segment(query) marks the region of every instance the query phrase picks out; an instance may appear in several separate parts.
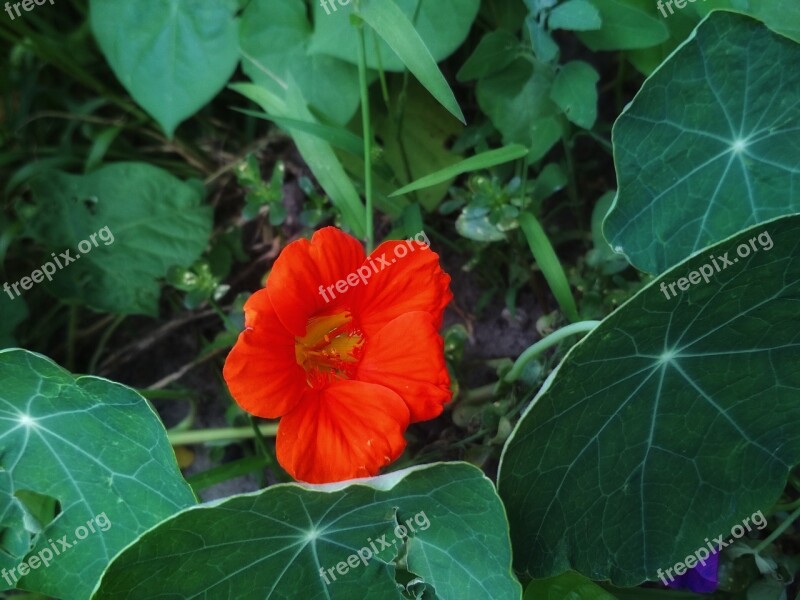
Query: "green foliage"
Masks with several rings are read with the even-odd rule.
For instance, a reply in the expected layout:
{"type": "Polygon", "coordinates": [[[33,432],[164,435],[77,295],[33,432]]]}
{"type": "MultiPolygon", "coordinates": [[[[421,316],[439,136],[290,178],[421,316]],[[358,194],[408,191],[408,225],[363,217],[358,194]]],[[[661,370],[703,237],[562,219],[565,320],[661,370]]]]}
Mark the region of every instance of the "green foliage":
{"type": "MultiPolygon", "coordinates": [[[[434,2],[411,0],[361,0],[363,10],[369,13],[375,10],[392,12],[396,15],[402,13],[404,20],[412,24],[422,43],[435,61],[440,62],[448,57],[463,43],[478,12],[480,0],[440,0],[434,2]],[[383,6],[389,4],[395,6],[397,10],[383,6]]],[[[357,36],[342,33],[351,29],[350,19],[354,13],[355,1],[328,14],[318,1],[312,2],[315,27],[309,50],[311,55],[325,55],[335,57],[354,65],[358,65],[357,36]]],[[[385,39],[375,39],[374,34],[369,35],[366,51],[366,59],[368,68],[402,72],[410,66],[385,39]]]]}
{"type": "Polygon", "coordinates": [[[725,534],[744,518],[771,505],[782,491],[789,468],[800,460],[797,352],[797,331],[800,324],[800,254],[796,253],[800,216],[789,216],[762,224],[731,237],[669,270],[609,317],[569,352],[523,417],[506,445],[499,472],[499,491],[508,510],[517,569],[538,577],[555,575],[569,569],[628,586],[656,577],[656,570],[678,562],[704,544],[703,539],[725,534]],[[709,255],[721,257],[728,253],[734,264],[667,300],[661,287],[711,264],[709,255]],[[734,260],[740,245],[766,232],[775,245],[734,260]]]}
{"type": "Polygon", "coordinates": [[[222,502],[183,511],[142,536],[116,559],[99,585],[93,600],[153,597],[214,596],[221,592],[245,600],[267,596],[394,599],[404,596],[418,598],[434,593],[440,597],[511,600],[521,597],[520,585],[510,571],[511,556],[504,510],[490,481],[477,468],[461,463],[422,466],[358,482],[320,486],[278,485],[254,494],[231,497],[222,502]],[[181,569],[176,568],[175,554],[181,554],[181,569]],[[363,549],[365,561],[356,556],[363,549]]]}
{"type": "Polygon", "coordinates": [[[556,577],[531,582],[526,589],[523,600],[617,600],[615,597],[581,575],[575,572],[567,572],[556,577]]]}
{"type": "MultiPolygon", "coordinates": [[[[0,552],[0,565],[9,568],[51,546],[48,540],[64,539],[75,546],[62,550],[47,567],[32,570],[19,581],[20,588],[66,598],[87,599],[109,560],[136,536],[178,510],[194,504],[194,496],[178,470],[162,424],[148,403],[133,390],[97,377],[74,377],[43,356],[21,350],[0,350],[0,378],[4,384],[0,404],[0,455],[7,470],[0,470],[0,507],[5,506],[0,523],[0,535],[10,556],[0,552]],[[22,491],[45,495],[57,500],[61,510],[54,521],[36,525],[25,537],[21,516],[28,510],[19,498],[22,491]],[[77,528],[103,513],[110,524],[80,539],[77,528]]],[[[7,583],[0,578],[0,587],[7,588],[7,583]]]]}
{"type": "Polygon", "coordinates": [[[800,173],[800,138],[796,135],[800,119],[800,109],[794,96],[800,84],[800,74],[795,70],[786,71],[781,65],[800,63],[800,46],[774,33],[750,18],[730,13],[715,13],[675,55],[647,80],[628,109],[620,117],[614,127],[614,149],[619,182],[619,193],[604,226],[611,244],[641,270],[657,273],[746,226],[800,210],[800,201],[795,183],[800,173]],[[692,94],[691,106],[680,100],[692,94]]]}
{"type": "Polygon", "coordinates": [[[48,286],[59,298],[77,300],[96,309],[119,314],[156,314],[160,289],[158,280],[173,266],[189,266],[205,249],[211,230],[211,211],[200,204],[200,196],[195,189],[164,171],[143,163],[118,163],[106,166],[87,175],[75,175],[59,172],[45,173],[32,182],[33,204],[23,209],[29,226],[27,233],[46,248],[45,261],[54,260],[51,254],[70,249],[75,260],[56,273],[48,286]],[[88,252],[76,247],[104,228],[108,231],[96,237],[88,252]]]}
{"type": "Polygon", "coordinates": [[[91,28],[105,57],[120,82],[141,106],[156,119],[168,136],[172,136],[179,123],[199,110],[224,87],[238,63],[237,31],[238,25],[235,16],[236,0],[218,0],[212,3],[195,0],[172,0],[161,2],[134,3],[124,0],[90,0],[91,28]]]}

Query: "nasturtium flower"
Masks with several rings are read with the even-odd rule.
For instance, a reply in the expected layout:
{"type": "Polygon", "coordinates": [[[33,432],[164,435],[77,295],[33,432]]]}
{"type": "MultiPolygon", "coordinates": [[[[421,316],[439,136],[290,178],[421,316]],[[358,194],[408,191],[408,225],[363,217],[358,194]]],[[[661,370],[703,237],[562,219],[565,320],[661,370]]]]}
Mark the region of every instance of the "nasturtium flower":
{"type": "Polygon", "coordinates": [[[688,569],[686,573],[675,577],[673,581],[668,582],[668,586],[675,589],[686,589],[696,593],[710,593],[715,592],[719,584],[718,579],[719,553],[714,553],[709,558],[705,559],[704,564],[700,563],[693,567],[688,569]]]}
{"type": "Polygon", "coordinates": [[[223,374],[233,398],[245,411],[263,418],[280,418],[276,442],[277,460],[294,479],[312,483],[323,483],[373,475],[400,456],[406,445],[404,433],[409,424],[437,417],[452,396],[439,332],[445,307],[452,298],[449,276],[440,268],[438,255],[424,243],[412,240],[383,242],[368,258],[357,239],[335,228],[329,227],[316,231],[310,241],[303,239],[290,243],[276,260],[265,287],[253,294],[245,304],[245,329],[227,358],[223,374]]]}

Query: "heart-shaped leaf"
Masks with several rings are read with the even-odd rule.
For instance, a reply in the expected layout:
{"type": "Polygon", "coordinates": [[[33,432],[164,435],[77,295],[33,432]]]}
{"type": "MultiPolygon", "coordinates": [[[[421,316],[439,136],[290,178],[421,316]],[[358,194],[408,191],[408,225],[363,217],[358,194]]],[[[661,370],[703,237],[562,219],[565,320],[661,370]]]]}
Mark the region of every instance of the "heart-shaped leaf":
{"type": "Polygon", "coordinates": [[[715,12],[699,25],[692,37],[647,80],[631,104],[614,125],[613,138],[619,189],[618,196],[605,223],[605,233],[616,250],[626,255],[637,268],[656,274],[699,250],[746,227],[782,215],[800,211],[800,102],[796,99],[800,83],[800,71],[784,66],[800,64],[800,45],[771,31],[755,19],[733,13],[715,12]]]}
{"type": "Polygon", "coordinates": [[[427,589],[439,598],[518,600],[521,587],[511,572],[508,531],[503,508],[490,481],[476,468],[461,462],[416,467],[370,479],[319,486],[291,484],[273,486],[261,492],[228,498],[221,502],[187,510],[153,528],[118,556],[103,576],[93,600],[157,598],[234,598],[245,600],[269,598],[402,599],[398,586],[417,598],[427,589]]]}
{"type": "Polygon", "coordinates": [[[61,258],[62,269],[56,270],[49,286],[62,299],[76,299],[98,309],[119,314],[141,313],[155,315],[160,289],[158,279],[164,277],[172,266],[188,266],[199,257],[206,246],[211,232],[212,216],[210,208],[200,204],[200,195],[195,189],[162,170],[143,163],[115,163],[86,175],[75,175],[53,171],[30,182],[37,214],[28,223],[28,233],[51,251],[59,253],[69,250],[71,261],[61,258]]]}
{"type": "Polygon", "coordinates": [[[510,437],[501,460],[498,487],[509,513],[517,569],[536,577],[553,576],[572,569],[594,579],[610,579],[621,585],[636,585],[690,555],[710,539],[729,534],[732,527],[759,510],[767,509],[781,494],[789,470],[800,461],[800,231],[800,216],[789,216],[758,225],[696,255],[650,284],[573,347],[540,391],[510,437]]]}
{"type": "Polygon", "coordinates": [[[145,2],[131,2],[127,0],[90,0],[91,27],[100,47],[116,76],[137,102],[156,119],[170,138],[179,123],[200,109],[220,91],[232,74],[238,61],[237,25],[235,15],[237,4],[235,0],[204,2],[197,0],[169,0],[145,2]]]}
{"type": "MultiPolygon", "coordinates": [[[[0,553],[0,565],[14,567],[19,588],[77,600],[87,598],[103,570],[113,556],[139,534],[174,513],[195,503],[193,492],[181,476],[161,422],[146,400],[127,387],[96,377],[75,377],[43,356],[17,349],[0,351],[0,479],[0,538],[4,540],[0,553]],[[56,498],[62,511],[36,536],[21,530],[22,504],[15,498],[25,491],[56,498]],[[14,547],[19,551],[21,537],[28,543],[21,555],[15,551],[10,557],[5,542],[9,536],[15,540],[14,547]],[[30,572],[20,578],[19,564],[25,559],[30,572]],[[49,553],[49,564],[42,563],[49,553]],[[4,507],[14,511],[8,516],[4,507]]],[[[7,587],[7,580],[0,578],[0,588],[7,587]]]]}

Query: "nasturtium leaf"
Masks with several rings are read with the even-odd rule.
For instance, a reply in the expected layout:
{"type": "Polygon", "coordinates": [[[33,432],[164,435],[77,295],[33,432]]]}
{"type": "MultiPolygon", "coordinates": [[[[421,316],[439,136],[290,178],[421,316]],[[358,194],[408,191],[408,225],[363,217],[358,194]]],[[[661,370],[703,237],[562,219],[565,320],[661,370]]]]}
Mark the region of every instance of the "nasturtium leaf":
{"type": "MultiPolygon", "coordinates": [[[[19,588],[63,598],[86,599],[111,558],[138,535],[165,518],[195,503],[193,492],[181,476],[161,421],[145,399],[125,386],[95,377],[75,377],[45,357],[23,350],[0,350],[0,473],[0,507],[18,492],[28,491],[58,500],[61,511],[38,536],[28,537],[27,561],[52,544],[59,550],[46,568],[41,564],[19,580],[19,588]],[[93,521],[94,533],[84,526],[93,521]],[[70,548],[56,541],[63,538],[70,548]],[[104,514],[106,519],[92,520],[104,514]]],[[[10,521],[11,531],[19,535],[19,517],[10,521]]],[[[0,522],[0,530],[10,527],[5,514],[0,522]]],[[[17,516],[22,505],[16,502],[17,516]]],[[[8,585],[0,578],[0,587],[8,585]]]]}
{"type": "Polygon", "coordinates": [[[645,48],[657,45],[667,40],[669,36],[669,30],[662,17],[651,14],[654,3],[649,0],[601,0],[593,3],[595,7],[599,10],[603,26],[597,31],[585,31],[578,34],[581,40],[593,51],[645,48]]]}
{"type": "Polygon", "coordinates": [[[170,138],[179,123],[197,111],[220,91],[234,72],[238,59],[236,0],[205,2],[198,0],[167,0],[143,2],[132,2],[128,0],[90,0],[90,17],[92,29],[103,54],[121,83],[144,109],[155,118],[170,138]]]}
{"type": "Polygon", "coordinates": [[[757,225],[699,253],[653,281],[572,348],[532,402],[508,440],[501,461],[497,484],[509,514],[516,569],[536,577],[554,576],[571,569],[597,580],[609,579],[624,586],[657,579],[657,571],[672,566],[705,544],[704,539],[725,535],[741,520],[772,505],[783,491],[788,472],[800,459],[800,216],[788,216],[757,225]]]}
{"type": "Polygon", "coordinates": [[[800,85],[800,71],[783,66],[800,63],[800,45],[773,32],[754,19],[733,13],[714,12],[698,27],[692,37],[650,77],[614,126],[613,139],[619,187],[618,195],[604,226],[606,235],[616,250],[626,255],[637,268],[654,273],[663,271],[696,251],[753,224],[781,215],[800,211],[800,107],[797,96],[800,85]]]}
{"type": "MultiPolygon", "coordinates": [[[[242,14],[239,35],[243,70],[252,80],[283,100],[287,101],[290,77],[294,79],[294,85],[299,86],[302,95],[315,111],[332,122],[341,125],[346,124],[356,112],[360,102],[357,67],[333,57],[320,54],[310,55],[308,51],[313,29],[308,21],[306,3],[302,0],[251,0],[242,14]]],[[[354,33],[349,26],[339,32],[342,39],[354,33]]]]}
{"type": "Polygon", "coordinates": [[[550,94],[551,99],[561,108],[568,119],[577,125],[586,129],[592,129],[597,117],[597,105],[598,101],[597,84],[599,80],[599,75],[593,67],[584,61],[572,61],[560,67],[555,78],[550,94]]]}
{"type": "Polygon", "coordinates": [[[96,600],[156,598],[234,598],[241,600],[270,598],[403,599],[397,586],[402,577],[394,562],[403,558],[406,580],[416,578],[435,592],[438,598],[517,600],[522,591],[512,572],[507,523],[503,508],[491,482],[475,467],[462,463],[441,463],[408,469],[373,478],[320,486],[281,484],[256,493],[231,497],[223,501],[183,511],[147,532],[122,552],[106,571],[92,599],[96,600]],[[362,562],[356,554],[364,548],[362,562]]]}
{"type": "Polygon", "coordinates": [[[580,574],[571,571],[552,578],[531,581],[525,591],[524,600],[617,600],[614,596],[580,574]]]}
{"type": "MultiPolygon", "coordinates": [[[[439,0],[435,2],[412,0],[392,0],[405,16],[411,22],[436,62],[440,62],[452,54],[465,40],[478,13],[481,0],[439,0]]],[[[338,10],[324,9],[320,1],[315,0],[313,4],[314,28],[309,50],[312,55],[327,55],[341,59],[353,65],[358,65],[357,36],[350,22],[356,2],[352,0],[349,4],[343,7],[335,0],[338,10]]],[[[404,71],[407,67],[384,41],[374,38],[374,33],[368,33],[366,48],[367,66],[373,69],[383,69],[387,71],[404,71]],[[380,61],[376,54],[376,45],[380,56],[380,61]]],[[[385,0],[360,0],[362,5],[383,4],[385,0]]]]}
{"type": "Polygon", "coordinates": [[[35,215],[27,224],[29,234],[57,256],[68,249],[73,262],[62,259],[63,269],[56,271],[49,286],[60,298],[78,300],[96,309],[119,314],[156,314],[160,288],[158,279],[164,277],[171,266],[189,266],[198,258],[208,243],[212,225],[211,208],[201,205],[200,195],[194,188],[161,169],[142,163],[114,163],[86,175],[76,175],[55,171],[38,177],[31,182],[35,215]]]}
{"type": "Polygon", "coordinates": [[[598,10],[590,0],[566,0],[554,8],[550,13],[548,19],[548,25],[550,29],[564,29],[578,31],[596,30],[600,28],[602,24],[602,19],[598,10]]]}

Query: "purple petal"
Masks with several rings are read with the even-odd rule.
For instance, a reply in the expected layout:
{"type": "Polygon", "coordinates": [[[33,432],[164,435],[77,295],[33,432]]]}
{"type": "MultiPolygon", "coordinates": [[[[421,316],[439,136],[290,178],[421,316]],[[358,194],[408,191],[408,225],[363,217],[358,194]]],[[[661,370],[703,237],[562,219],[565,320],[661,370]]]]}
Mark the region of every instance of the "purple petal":
{"type": "Polygon", "coordinates": [[[687,589],[697,593],[710,593],[715,591],[718,586],[718,574],[719,554],[715,553],[705,560],[705,565],[700,564],[688,570],[684,575],[678,576],[668,583],[668,586],[675,589],[687,589]]]}

